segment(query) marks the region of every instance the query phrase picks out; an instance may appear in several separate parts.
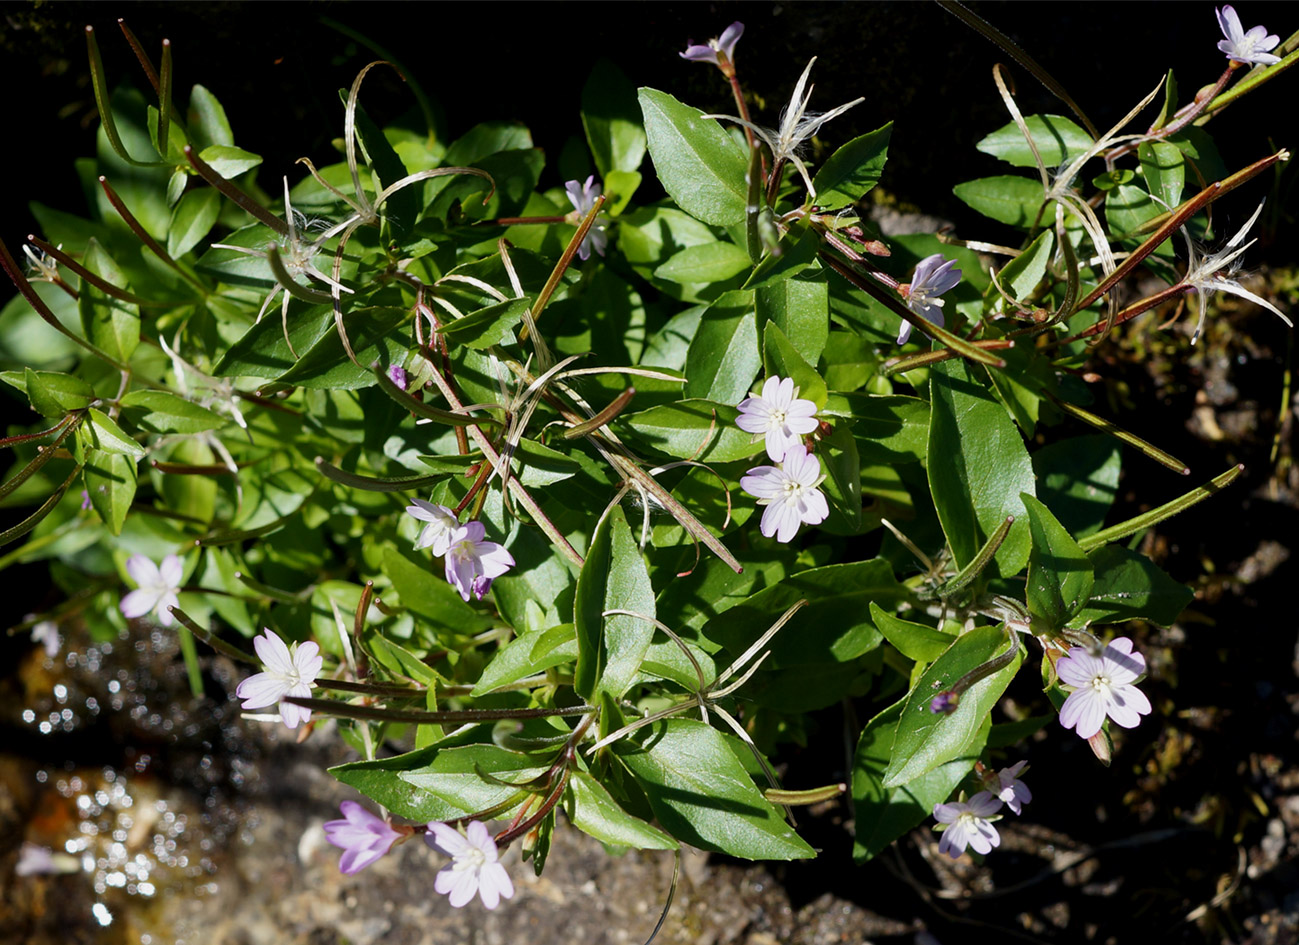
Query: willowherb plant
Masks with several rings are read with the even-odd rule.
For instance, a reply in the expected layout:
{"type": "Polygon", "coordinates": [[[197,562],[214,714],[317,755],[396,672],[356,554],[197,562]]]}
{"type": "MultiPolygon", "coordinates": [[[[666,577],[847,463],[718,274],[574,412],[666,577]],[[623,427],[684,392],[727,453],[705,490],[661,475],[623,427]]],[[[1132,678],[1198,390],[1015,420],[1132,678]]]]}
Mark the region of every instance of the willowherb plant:
{"type": "Polygon", "coordinates": [[[540,873],[560,808],[572,825],[612,847],[675,850],[682,843],[756,860],[813,857],[782,808],[836,797],[847,785],[780,784],[769,757],[805,714],[853,698],[869,713],[854,758],[855,854],[864,861],[933,815],[943,826],[940,853],[991,852],[1002,805],[1022,815],[1024,763],[986,768],[999,700],[1036,645],[1046,702],[1107,761],[1110,722],[1129,729],[1152,713],[1131,639],[1101,629],[1133,618],[1171,624],[1191,592],[1120,541],[1230,484],[1240,468],[1134,519],[1105,526],[1120,470],[1119,443],[1182,474],[1185,464],[1094,413],[1081,368],[1109,330],[1177,296],[1230,292],[1286,315],[1220,272],[1238,264],[1253,217],[1217,255],[1194,250],[1180,274],[1170,237],[1196,229],[1211,202],[1289,157],[1282,150],[1218,181],[1200,167],[1204,129],[1247,64],[1250,92],[1297,54],[1226,7],[1219,14],[1229,66],[1214,88],[1180,109],[1171,81],[1148,131],[1099,134],[1085,116],[1021,115],[999,67],[993,74],[1013,119],[977,147],[1038,177],[1004,175],[960,184],[960,199],[1023,235],[1017,247],[933,234],[882,240],[859,211],[885,169],[892,124],[848,141],[813,169],[798,147],[856,101],[810,116],[807,64],[775,132],[750,118],[734,56],[742,24],[681,55],[717,67],[736,94],[734,128],[606,68],[582,116],[598,177],[538,190],[545,158],[518,124],[482,124],[448,145],[428,134],[375,126],[360,104],[364,69],[344,98],[342,160],[281,184],[282,205],[252,198],[260,157],[239,147],[220,103],[196,85],[183,118],[170,99],[170,54],[164,56],[156,106],[128,89],[109,94],[94,35],[88,34],[104,148],[83,170],[103,197],[86,220],[34,209],[47,234],[25,246],[29,272],[1,245],[0,260],[21,294],[3,312],[3,379],[44,419],[4,440],[20,463],[0,492],[38,507],[0,537],[21,544],[4,562],[46,560],[69,600],[22,625],[46,647],[74,619],[104,638],[141,619],[178,627],[191,666],[200,658],[191,637],[262,670],[237,687],[244,706],[293,727],[332,716],[361,759],[333,770],[388,814],[349,801],[325,832],[355,873],[417,833],[452,859],[434,883],[458,907],[477,897],[490,909],[515,891],[497,853],[518,839],[540,873]],[[1119,308],[1113,290],[1139,265],[1168,280],[1169,288],[1119,308]],[[656,173],[668,199],[635,203],[645,173],[656,173]],[[614,120],[636,100],[643,122],[614,120]],[[376,745],[397,743],[406,753],[378,758],[376,745]],[[1080,421],[1110,437],[1073,434],[1080,421]],[[279,296],[280,320],[260,317],[279,296]]]}

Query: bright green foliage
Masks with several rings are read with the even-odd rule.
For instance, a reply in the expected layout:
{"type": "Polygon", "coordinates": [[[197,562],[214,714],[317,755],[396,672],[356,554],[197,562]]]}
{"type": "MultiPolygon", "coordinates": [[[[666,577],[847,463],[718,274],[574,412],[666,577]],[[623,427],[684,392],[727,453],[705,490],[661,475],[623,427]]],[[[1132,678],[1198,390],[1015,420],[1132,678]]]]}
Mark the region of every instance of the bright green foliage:
{"type": "MultiPolygon", "coordinates": [[[[29,621],[75,613],[97,639],[118,635],[129,555],[184,557],[187,664],[200,686],[204,639],[234,659],[262,629],[321,646],[327,665],[315,691],[365,757],[333,769],[338,778],[405,819],[514,819],[539,872],[561,807],[570,823],[614,849],[673,850],[684,844],[752,860],[814,856],[774,801],[763,765],[816,729],[806,714],[827,709],[863,720],[851,774],[858,859],[873,858],[963,788],[976,761],[1035,732],[1045,716],[999,724],[999,702],[1023,662],[1126,619],[1172,624],[1192,593],[1138,552],[1105,542],[1191,503],[1127,524],[1107,521],[1121,481],[1119,440],[1170,465],[1170,458],[1115,427],[1077,378],[1104,325],[1116,260],[1176,279],[1168,246],[1143,245],[1163,213],[1228,174],[1201,123],[1143,139],[1097,143],[1069,117],[1032,115],[996,130],[975,145],[1012,172],[958,184],[957,197],[998,224],[958,245],[933,233],[881,238],[864,212],[893,152],[934,146],[898,122],[844,142],[827,126],[756,114],[757,152],[743,133],[599,60],[583,90],[564,165],[594,166],[605,204],[575,209],[527,127],[509,120],[479,123],[457,137],[369,118],[360,80],[339,99],[340,160],[311,172],[265,165],[204,85],[172,107],[95,76],[102,120],[94,156],[77,165],[92,198],[87,219],[34,204],[43,233],[27,277],[2,257],[21,294],[0,309],[0,381],[33,412],[5,441],[17,461],[0,488],[2,568],[41,559],[70,603],[29,621]],[[786,482],[760,506],[739,484],[780,472],[762,437],[741,429],[739,404],[774,378],[790,380],[817,415],[798,441],[810,457],[809,482],[786,482]],[[946,325],[932,326],[917,266],[937,253],[959,265],[962,279],[927,297],[946,325]],[[457,589],[447,575],[499,544],[514,565],[457,589]],[[770,522],[797,515],[796,537],[781,543],[770,522]],[[460,527],[439,531],[428,504],[445,508],[460,527]],[[914,326],[905,357],[895,344],[904,315],[914,326]],[[830,148],[793,147],[814,131],[830,148]],[[395,744],[405,753],[376,759],[373,746],[395,744]]],[[[1178,119],[1172,82],[1158,128],[1178,119]]],[[[815,789],[793,765],[783,789],[815,789]]],[[[971,145],[947,141],[953,160],[969,161],[971,145]]]]}

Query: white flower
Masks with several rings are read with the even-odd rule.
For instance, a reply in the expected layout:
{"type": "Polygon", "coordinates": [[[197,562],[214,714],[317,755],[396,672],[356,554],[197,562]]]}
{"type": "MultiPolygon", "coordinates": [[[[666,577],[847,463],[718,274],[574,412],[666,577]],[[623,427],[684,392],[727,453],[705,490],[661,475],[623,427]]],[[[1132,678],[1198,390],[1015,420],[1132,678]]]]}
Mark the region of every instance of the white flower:
{"type": "MultiPolygon", "coordinates": [[[[315,642],[309,641],[289,647],[274,631],[264,627],[264,634],[254,638],[254,647],[264,666],[265,671],[247,678],[238,685],[235,695],[242,700],[242,709],[262,708],[280,702],[285,696],[310,697],[314,680],[321,671],[323,659],[315,642]]],[[[291,729],[310,720],[311,710],[281,701],[279,710],[285,725],[291,729]]]]}
{"type": "Polygon", "coordinates": [[[1293,327],[1291,320],[1271,303],[1244,288],[1236,280],[1217,274],[1226,267],[1229,276],[1239,270],[1241,264],[1238,259],[1257,239],[1239,245],[1258,218],[1264,204],[1260,203],[1258,208],[1242,228],[1232,237],[1221,251],[1198,260],[1197,253],[1185,226],[1181,231],[1188,250],[1188,270],[1182,281],[1184,285],[1194,290],[1198,298],[1199,315],[1192,338],[1192,345],[1197,341],[1203,326],[1207,299],[1214,291],[1223,291],[1251,301],[1275,313],[1289,326],[1293,327]]]}
{"type": "Polygon", "coordinates": [[[156,565],[147,557],[138,553],[131,556],[126,563],[126,570],[137,585],[137,589],[125,594],[120,603],[120,609],[124,616],[133,619],[153,613],[162,627],[170,626],[174,620],[168,608],[178,606],[178,593],[183,573],[182,560],[174,554],[165,556],[160,565],[156,565]]]}
{"type": "Polygon", "coordinates": [[[790,448],[803,442],[801,437],[816,430],[818,423],[815,417],[817,407],[812,401],[798,398],[799,388],[795,387],[792,379],[772,376],[765,381],[761,395],[750,395],[738,405],[740,415],[735,422],[739,428],[756,436],[764,435],[767,454],[775,462],[781,462],[790,448]]]}
{"type": "MultiPolygon", "coordinates": [[[[939,327],[944,327],[945,321],[942,309],[945,303],[939,296],[955,287],[962,279],[962,270],[955,268],[956,260],[948,260],[941,254],[934,254],[923,259],[917,264],[911,283],[899,286],[898,290],[905,300],[909,309],[939,327]]],[[[912,330],[912,324],[904,320],[901,325],[897,341],[899,345],[906,343],[912,330]]]]}
{"type": "Polygon", "coordinates": [[[977,793],[967,802],[956,802],[935,805],[933,815],[940,823],[948,825],[942,834],[938,851],[957,860],[969,846],[981,854],[988,854],[992,848],[1000,844],[999,833],[989,820],[1002,807],[1002,802],[987,791],[977,793]]]}
{"type": "Polygon", "coordinates": [[[1221,31],[1226,38],[1218,42],[1217,46],[1230,60],[1241,63],[1270,65],[1282,61],[1279,57],[1268,52],[1276,47],[1281,40],[1276,34],[1268,34],[1265,27],[1261,25],[1253,27],[1246,33],[1243,29],[1239,18],[1232,6],[1227,5],[1215,11],[1221,31]]]}
{"type": "Polygon", "coordinates": [[[453,862],[436,875],[434,889],[440,894],[449,895],[449,903],[456,908],[464,907],[477,893],[487,909],[496,909],[501,898],[513,898],[514,889],[507,871],[498,861],[498,850],[486,826],[477,821],[470,821],[467,826],[467,837],[443,823],[430,823],[425,838],[428,845],[452,856],[453,862]]]}
{"type": "Polygon", "coordinates": [[[1132,651],[1133,643],[1127,638],[1116,638],[1097,657],[1081,646],[1072,648],[1068,655],[1057,660],[1056,671],[1061,681],[1073,689],[1060,710],[1060,722],[1067,728],[1073,728],[1080,737],[1090,738],[1100,731],[1106,715],[1123,728],[1134,728],[1139,724],[1141,716],[1152,712],[1150,701],[1133,685],[1144,675],[1146,667],[1144,657],[1132,651]]]}
{"type": "Polygon", "coordinates": [[[434,556],[441,556],[446,554],[451,542],[451,536],[460,525],[455,513],[446,507],[419,499],[413,499],[414,505],[406,506],[406,512],[415,518],[426,523],[416,541],[415,548],[420,549],[432,546],[434,556]]]}
{"type": "Polygon", "coordinates": [[[1008,768],[998,771],[995,776],[997,782],[995,796],[1006,804],[1012,812],[1017,815],[1021,813],[1023,804],[1031,802],[1032,798],[1031,792],[1023,782],[1018,780],[1018,776],[1026,766],[1028,762],[1020,761],[1008,768]]]}
{"type": "MultiPolygon", "coordinates": [[[[565,187],[566,193],[575,210],[569,216],[572,222],[579,224],[591,210],[596,200],[602,193],[602,187],[594,181],[594,176],[590,175],[584,185],[575,180],[566,182],[565,187]]],[[[600,256],[605,256],[608,238],[602,222],[603,214],[599,214],[578,249],[578,257],[583,260],[587,260],[593,247],[600,256]]]]}
{"type": "Polygon", "coordinates": [[[764,536],[770,537],[774,534],[779,542],[788,542],[793,538],[801,524],[819,524],[828,517],[829,511],[825,497],[817,487],[823,479],[818,458],[808,453],[803,445],[797,444],[789,448],[779,466],[761,466],[750,469],[741,480],[741,487],[766,507],[759,527],[764,536]]]}
{"type": "Polygon", "coordinates": [[[45,620],[37,623],[31,628],[31,640],[44,646],[47,657],[52,659],[58,655],[60,648],[60,637],[57,626],[53,621],[45,620]]]}
{"type": "Polygon", "coordinates": [[[770,148],[776,173],[785,161],[792,162],[802,176],[810,198],[815,199],[815,189],[806,166],[797,152],[804,141],[815,136],[822,125],[863,101],[863,96],[823,114],[806,112],[813,88],[804,88],[817,57],[813,57],[796,83],[791,100],[782,113],[779,129],[775,131],[761,127],[743,119],[724,115],[704,116],[732,121],[747,127],[770,148]]]}
{"type": "Polygon", "coordinates": [[[485,528],[480,521],[472,521],[455,530],[450,537],[448,550],[445,555],[445,571],[448,582],[455,586],[465,601],[469,601],[471,591],[480,601],[490,588],[492,581],[514,566],[515,560],[501,544],[484,540],[485,528]]]}

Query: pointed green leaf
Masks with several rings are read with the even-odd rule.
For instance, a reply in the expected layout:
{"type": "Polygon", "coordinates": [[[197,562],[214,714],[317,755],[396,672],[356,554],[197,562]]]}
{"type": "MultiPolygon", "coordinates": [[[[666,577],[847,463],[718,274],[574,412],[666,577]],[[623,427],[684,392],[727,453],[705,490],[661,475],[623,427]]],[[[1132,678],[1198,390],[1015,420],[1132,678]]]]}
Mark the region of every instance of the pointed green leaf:
{"type": "Polygon", "coordinates": [[[951,761],[968,759],[972,762],[979,752],[971,746],[980,728],[986,724],[992,710],[1019,668],[1023,652],[1016,640],[1008,640],[1005,628],[999,627],[978,627],[960,636],[914,685],[900,717],[892,755],[882,783],[886,789],[906,784],[951,761]],[[934,696],[949,689],[967,673],[1006,651],[1011,646],[1018,651],[1009,665],[976,682],[961,694],[956,708],[948,714],[931,712],[930,705],[934,696]]]}
{"type": "Polygon", "coordinates": [[[1177,582],[1145,556],[1117,545],[1106,545],[1091,552],[1088,557],[1096,575],[1089,598],[1074,622],[1079,625],[1088,622],[1108,623],[1132,619],[1144,619],[1161,626],[1170,626],[1194,597],[1191,589],[1177,582]]]}
{"type": "Polygon", "coordinates": [[[131,410],[139,425],[153,432],[192,434],[214,429],[227,422],[224,417],[204,407],[169,392],[152,390],[136,390],[121,399],[122,406],[131,410]],[[142,415],[136,414],[136,410],[144,411],[142,415]]]}
{"type": "MultiPolygon", "coordinates": [[[[1094,142],[1087,132],[1068,118],[1055,115],[1031,115],[1024,120],[1045,166],[1049,171],[1086,152],[1094,142]]],[[[1036,162],[1020,128],[1013,121],[988,135],[976,144],[977,149],[1019,167],[1037,167],[1036,162]]]]}
{"type": "Polygon", "coordinates": [[[904,620],[883,610],[872,600],[870,606],[873,622],[888,642],[906,657],[920,663],[932,662],[941,656],[956,639],[952,635],[924,625],[904,620]]]}
{"type": "Polygon", "coordinates": [[[62,417],[70,411],[86,408],[95,398],[93,390],[87,382],[75,376],[54,372],[34,371],[27,367],[21,375],[18,371],[5,372],[2,379],[25,392],[34,410],[42,416],[51,418],[62,417]]]}
{"type": "Polygon", "coordinates": [[[1044,200],[1043,186],[1039,180],[1022,177],[1003,175],[964,182],[955,186],[952,191],[958,198],[977,211],[995,220],[1014,226],[1028,228],[1035,220],[1046,221],[1053,219],[1053,204],[1038,214],[1044,200]]]}
{"type": "Polygon", "coordinates": [[[1093,565],[1076,542],[1041,502],[1031,495],[1023,494],[1022,498],[1029,516],[1032,541],[1027,584],[1027,602],[1030,612],[1052,631],[1060,629],[1080,610],[1088,599],[1093,583],[1093,565]]]}
{"type": "Polygon", "coordinates": [[[95,408],[89,408],[89,419],[95,447],[110,453],[123,454],[135,460],[145,456],[145,449],[137,442],[125,433],[114,421],[101,411],[95,408]]]}
{"type": "Polygon", "coordinates": [[[579,645],[574,689],[590,702],[602,690],[618,699],[627,691],[638,671],[655,629],[649,621],[626,615],[602,616],[606,610],[621,609],[649,617],[655,617],[654,596],[645,564],[620,505],[614,505],[596,527],[577,585],[574,606],[574,621],[579,645]]]}
{"type": "Polygon", "coordinates": [[[1016,301],[1025,302],[1046,273],[1055,245],[1053,229],[1046,229],[1026,248],[1003,268],[999,274],[1000,284],[1016,301]]]}
{"type": "Polygon", "coordinates": [[[688,378],[684,392],[685,398],[701,398],[718,402],[736,404],[747,395],[761,364],[752,292],[732,291],[721,296],[705,311],[688,350],[685,374],[688,378]]]}
{"type": "Polygon", "coordinates": [[[699,399],[688,399],[624,416],[621,420],[652,448],[671,456],[682,459],[696,459],[702,462],[725,463],[754,456],[765,448],[761,440],[755,442],[752,435],[734,425],[738,412],[735,407],[699,399]]]}
{"type": "Polygon", "coordinates": [[[136,460],[129,456],[100,449],[93,449],[88,451],[83,472],[86,489],[92,506],[112,533],[119,534],[136,492],[137,480],[136,460]]]}
{"type": "Polygon", "coordinates": [[[1011,515],[1016,520],[995,558],[1002,576],[1016,575],[1027,561],[1031,542],[1021,493],[1036,494],[1031,460],[1017,429],[1004,408],[966,362],[954,359],[936,364],[931,370],[931,411],[927,471],[937,513],[959,568],[969,564],[985,541],[1011,515]]]}
{"type": "Polygon", "coordinates": [[[840,147],[818,170],[813,180],[817,205],[826,210],[836,210],[857,202],[879,182],[886,161],[892,126],[891,121],[880,129],[853,139],[840,147]]]}
{"type": "Polygon", "coordinates": [[[185,193],[173,209],[167,237],[167,251],[174,258],[182,257],[206,238],[217,220],[221,207],[221,194],[212,188],[202,188],[185,193]]]}
{"type": "Polygon", "coordinates": [[[646,133],[642,125],[635,89],[623,71],[607,59],[598,59],[582,91],[581,116],[587,140],[600,176],[606,179],[611,172],[637,172],[646,152],[646,133]]]}
{"type": "Polygon", "coordinates": [[[644,790],[660,823],[674,838],[697,847],[746,859],[788,860],[814,857],[815,851],[800,839],[774,806],[764,798],[719,731],[693,719],[671,718],[646,729],[648,734],[639,745],[626,740],[614,744],[614,752],[644,790]]]}
{"type": "MultiPolygon", "coordinates": [[[[823,272],[807,271],[793,278],[759,284],[754,293],[756,311],[760,328],[770,323],[776,324],[809,365],[816,365],[821,357],[829,335],[829,288],[823,272]]],[[[798,246],[786,253],[786,258],[795,256],[803,249],[801,241],[798,246]]]]}
{"type": "Polygon", "coordinates": [[[605,844],[636,849],[652,849],[663,850],[676,849],[678,845],[669,835],[622,809],[600,782],[584,771],[575,770],[570,777],[566,811],[574,826],[605,844]]]}
{"type": "Polygon", "coordinates": [[[764,330],[763,345],[765,369],[768,375],[792,378],[799,398],[812,401],[820,409],[826,405],[827,391],[825,381],[803,357],[786,335],[776,323],[770,321],[764,330]]]}
{"type": "Polygon", "coordinates": [[[657,278],[680,284],[707,283],[723,282],[749,269],[751,265],[748,253],[733,243],[719,241],[684,248],[673,255],[653,272],[657,278]]]}
{"type": "Polygon", "coordinates": [[[716,121],[704,118],[702,111],[683,104],[669,94],[642,87],[638,96],[644,119],[648,148],[663,187],[682,209],[706,223],[718,226],[731,226],[744,220],[747,194],[745,179],[748,161],[743,150],[716,121]]]}
{"type": "MultiPolygon", "coordinates": [[[[78,303],[84,331],[89,341],[118,361],[128,362],[140,342],[140,319],[138,306],[110,296],[89,283],[82,283],[78,303]]],[[[124,290],[128,289],[129,283],[117,264],[100,245],[95,238],[88,241],[82,264],[109,283],[124,290]]]]}

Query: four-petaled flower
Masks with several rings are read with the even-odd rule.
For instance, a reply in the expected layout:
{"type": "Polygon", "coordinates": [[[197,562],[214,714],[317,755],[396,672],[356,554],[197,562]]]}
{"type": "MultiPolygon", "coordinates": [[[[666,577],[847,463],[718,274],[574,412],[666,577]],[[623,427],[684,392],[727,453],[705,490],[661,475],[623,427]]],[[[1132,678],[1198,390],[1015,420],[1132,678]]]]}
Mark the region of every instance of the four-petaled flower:
{"type": "Polygon", "coordinates": [[[458,519],[454,512],[446,507],[419,499],[413,499],[414,505],[406,506],[406,512],[415,518],[426,523],[416,541],[415,548],[420,549],[432,546],[434,556],[441,556],[446,554],[451,544],[451,535],[460,527],[458,519]]]}
{"type": "Polygon", "coordinates": [[[1032,798],[1031,792],[1018,776],[1027,765],[1027,761],[1020,761],[1008,768],[1002,769],[995,774],[996,785],[995,794],[996,798],[1004,802],[1009,809],[1017,815],[1022,814],[1022,805],[1031,802],[1032,798]]]}
{"type": "MultiPolygon", "coordinates": [[[[1181,283],[1194,290],[1198,298],[1199,315],[1192,337],[1192,344],[1196,344],[1204,323],[1207,299],[1214,291],[1222,291],[1249,300],[1275,313],[1289,326],[1293,327],[1291,320],[1271,303],[1242,287],[1236,280],[1217,274],[1225,268],[1230,276],[1240,269],[1239,257],[1255,242],[1257,238],[1240,245],[1265,205],[1261,203],[1254,213],[1242,228],[1232,237],[1221,251],[1200,259],[1185,227],[1181,231],[1188,250],[1188,270],[1181,283]]],[[[1287,160],[1289,154],[1282,152],[1287,160]]]]}
{"type": "Polygon", "coordinates": [[[827,518],[829,511],[825,497],[817,487],[823,481],[819,460],[808,452],[802,444],[795,444],[789,448],[779,466],[760,466],[749,470],[741,480],[741,488],[758,499],[758,504],[766,506],[760,524],[762,535],[769,537],[775,535],[777,541],[788,542],[795,536],[800,524],[817,525],[827,518]]]}
{"type": "Polygon", "coordinates": [[[942,834],[938,851],[957,860],[969,846],[981,854],[986,854],[1001,843],[999,833],[989,820],[1002,806],[1002,802],[987,791],[977,793],[966,802],[955,802],[934,805],[933,815],[938,822],[948,825],[942,834]]]}
{"type": "Polygon", "coordinates": [[[323,659],[315,642],[294,643],[291,649],[273,630],[264,627],[264,634],[254,638],[254,646],[266,670],[247,678],[238,685],[235,695],[242,700],[242,709],[262,708],[280,702],[279,711],[286,726],[291,729],[310,720],[311,713],[309,709],[280,701],[287,695],[302,698],[310,697],[314,680],[321,671],[323,659]]]}
{"type": "Polygon", "coordinates": [[[710,39],[707,44],[690,45],[685,51],[679,54],[682,58],[693,61],[711,62],[719,68],[728,78],[734,74],[734,49],[745,28],[741,22],[736,21],[729,25],[718,38],[710,39]]]}
{"type": "Polygon", "coordinates": [[[1238,16],[1232,6],[1226,5],[1216,11],[1217,20],[1225,39],[1218,42],[1217,46],[1231,61],[1246,64],[1257,64],[1270,65],[1281,61],[1280,57],[1269,53],[1281,41],[1277,35],[1268,33],[1264,26],[1258,25],[1245,32],[1238,16]]]}
{"type": "Polygon", "coordinates": [[[168,608],[178,606],[178,593],[183,573],[183,564],[180,558],[173,554],[165,556],[160,566],[145,556],[137,553],[132,555],[126,562],[126,570],[137,585],[137,589],[129,592],[122,599],[119,606],[124,616],[134,619],[153,613],[162,627],[170,626],[174,619],[168,608]]]}
{"type": "Polygon", "coordinates": [[[1123,728],[1134,728],[1139,724],[1141,716],[1152,712],[1150,701],[1133,685],[1144,675],[1146,667],[1144,657],[1132,651],[1133,643],[1127,638],[1120,637],[1111,642],[1098,656],[1081,647],[1073,647],[1068,655],[1057,660],[1056,670],[1061,682],[1073,689],[1060,710],[1060,722],[1067,728],[1073,728],[1081,738],[1090,738],[1100,731],[1106,715],[1123,728]]]}
{"type": "MultiPolygon", "coordinates": [[[[602,187],[590,175],[583,185],[574,179],[565,183],[565,188],[568,198],[575,209],[569,216],[572,222],[579,223],[591,210],[597,198],[602,195],[602,187]]],[[[599,214],[578,249],[578,257],[583,260],[588,259],[592,248],[601,256],[605,255],[608,237],[602,222],[603,214],[599,214]]]]}
{"type": "Polygon", "coordinates": [[[449,895],[449,903],[456,908],[464,907],[477,894],[488,909],[495,909],[501,898],[513,898],[514,889],[507,871],[498,861],[498,850],[486,826],[477,821],[470,821],[467,826],[467,837],[445,824],[430,823],[425,838],[430,847],[441,850],[453,858],[453,862],[436,875],[434,889],[440,894],[449,895]]]}
{"type": "Polygon", "coordinates": [[[738,407],[740,414],[736,421],[737,427],[758,437],[764,434],[767,454],[775,462],[781,462],[790,448],[802,444],[802,436],[813,432],[819,426],[815,416],[817,408],[812,401],[798,398],[799,388],[795,387],[792,379],[772,376],[765,381],[761,395],[752,395],[743,400],[738,407]]]}
{"type": "MultiPolygon", "coordinates": [[[[898,291],[903,297],[909,309],[939,327],[943,327],[945,323],[942,307],[945,303],[939,296],[954,288],[962,279],[962,270],[955,268],[956,261],[947,259],[941,254],[934,254],[923,259],[917,264],[911,283],[899,286],[898,291]]],[[[911,323],[904,320],[901,325],[897,341],[899,345],[907,343],[913,327],[911,323]]]]}
{"type": "Polygon", "coordinates": [[[403,836],[402,832],[396,830],[385,820],[370,812],[359,803],[352,801],[343,801],[339,807],[345,819],[325,822],[324,831],[328,842],[344,850],[340,860],[340,871],[345,874],[358,873],[387,854],[395,842],[403,836]]]}
{"type": "Polygon", "coordinates": [[[506,573],[516,563],[510,553],[500,544],[484,540],[485,528],[480,521],[472,521],[454,530],[449,539],[449,547],[445,554],[445,568],[447,581],[454,585],[465,601],[469,601],[471,592],[480,600],[488,591],[494,579],[506,573]]]}

